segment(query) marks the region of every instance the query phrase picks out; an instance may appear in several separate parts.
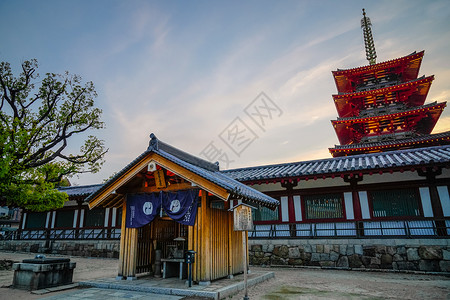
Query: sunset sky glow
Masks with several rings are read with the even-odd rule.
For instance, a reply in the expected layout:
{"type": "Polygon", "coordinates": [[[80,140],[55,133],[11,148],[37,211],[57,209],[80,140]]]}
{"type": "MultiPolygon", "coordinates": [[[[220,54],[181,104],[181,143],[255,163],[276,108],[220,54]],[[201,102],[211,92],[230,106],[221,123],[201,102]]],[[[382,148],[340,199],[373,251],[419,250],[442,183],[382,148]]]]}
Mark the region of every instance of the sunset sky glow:
{"type": "MultiPolygon", "coordinates": [[[[102,172],[72,178],[71,182],[79,185],[99,183],[124,167],[146,149],[152,132],[163,141],[194,155],[199,155],[211,141],[231,157],[230,168],[327,158],[331,157],[327,149],[339,143],[330,122],[337,114],[331,95],[337,93],[331,71],[367,65],[360,22],[363,7],[371,20],[378,62],[394,59],[417,51],[426,50],[419,75],[436,75],[425,103],[448,101],[450,96],[450,2],[409,0],[387,1],[117,1],[0,0],[0,61],[9,61],[16,71],[22,61],[32,58],[39,59],[39,74],[68,72],[80,75],[87,81],[93,81],[98,93],[97,104],[102,110],[107,129],[94,133],[104,140],[109,150],[102,172]],[[220,138],[220,134],[237,118],[251,128],[257,138],[239,155],[230,151],[220,138]],[[245,113],[245,109],[263,91],[281,110],[262,128],[257,126],[245,113]]],[[[450,108],[446,107],[435,128],[434,133],[450,130],[450,108]]],[[[70,147],[76,151],[80,146],[81,139],[74,138],[70,147]]]]}

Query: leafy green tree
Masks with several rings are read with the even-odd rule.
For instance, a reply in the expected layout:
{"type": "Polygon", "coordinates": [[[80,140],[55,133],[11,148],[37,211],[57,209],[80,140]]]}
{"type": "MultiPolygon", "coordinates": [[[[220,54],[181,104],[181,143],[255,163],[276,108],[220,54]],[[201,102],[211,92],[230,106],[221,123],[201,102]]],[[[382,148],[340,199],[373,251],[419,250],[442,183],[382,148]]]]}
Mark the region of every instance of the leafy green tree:
{"type": "Polygon", "coordinates": [[[106,152],[103,141],[92,135],[87,136],[86,131],[104,128],[104,124],[100,119],[102,111],[94,106],[94,99],[97,95],[92,82],[83,83],[80,76],[72,75],[67,72],[63,74],[47,73],[42,79],[37,72],[38,66],[37,60],[33,59],[22,63],[21,72],[18,77],[14,76],[9,63],[0,62],[0,201],[8,205],[22,207],[36,211],[42,211],[62,207],[67,198],[67,194],[56,191],[54,187],[61,184],[65,178],[81,173],[98,172],[104,162],[103,158],[106,152]],[[77,153],[68,153],[69,138],[72,142],[77,135],[84,136],[85,140],[77,153]]]}

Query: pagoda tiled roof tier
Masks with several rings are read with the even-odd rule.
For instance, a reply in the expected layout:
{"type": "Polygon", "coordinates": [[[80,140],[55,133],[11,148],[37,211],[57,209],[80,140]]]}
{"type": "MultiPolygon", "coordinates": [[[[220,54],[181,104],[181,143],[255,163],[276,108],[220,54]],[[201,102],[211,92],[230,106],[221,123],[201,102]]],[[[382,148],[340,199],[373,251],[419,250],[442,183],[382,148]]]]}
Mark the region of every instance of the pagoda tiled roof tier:
{"type": "Polygon", "coordinates": [[[419,106],[423,105],[425,101],[432,82],[434,80],[434,76],[429,76],[427,77],[422,77],[418,79],[397,85],[366,91],[333,95],[333,98],[339,117],[351,117],[358,116],[361,111],[381,106],[399,102],[404,103],[407,107],[419,106]]]}
{"type": "Polygon", "coordinates": [[[423,106],[394,113],[376,115],[365,117],[356,117],[340,118],[331,121],[338,137],[341,145],[360,143],[362,138],[370,136],[377,136],[385,134],[389,134],[408,131],[413,131],[419,134],[429,134],[432,130],[446,105],[446,102],[438,103],[434,102],[423,106]]]}
{"type": "Polygon", "coordinates": [[[450,131],[446,131],[448,132],[411,137],[412,138],[396,139],[393,135],[392,140],[388,140],[377,142],[373,142],[344,145],[337,145],[333,148],[328,148],[333,157],[338,157],[343,156],[386,151],[390,151],[402,149],[419,148],[428,146],[446,145],[450,145],[450,131]]]}
{"type": "Polygon", "coordinates": [[[222,171],[226,175],[236,180],[250,184],[254,183],[258,184],[263,183],[280,182],[284,182],[288,181],[292,182],[311,179],[320,179],[348,176],[379,173],[395,171],[400,171],[413,170],[428,167],[443,167],[450,168],[450,145],[400,150],[393,151],[332,158],[298,162],[242,168],[222,171]]]}
{"type": "Polygon", "coordinates": [[[378,63],[373,65],[369,65],[356,68],[342,70],[332,71],[335,81],[337,89],[339,93],[349,93],[357,91],[361,86],[365,86],[371,79],[389,78],[388,82],[394,80],[401,82],[407,82],[417,78],[424,53],[424,51],[417,53],[415,52],[409,55],[396,59],[378,63]]]}

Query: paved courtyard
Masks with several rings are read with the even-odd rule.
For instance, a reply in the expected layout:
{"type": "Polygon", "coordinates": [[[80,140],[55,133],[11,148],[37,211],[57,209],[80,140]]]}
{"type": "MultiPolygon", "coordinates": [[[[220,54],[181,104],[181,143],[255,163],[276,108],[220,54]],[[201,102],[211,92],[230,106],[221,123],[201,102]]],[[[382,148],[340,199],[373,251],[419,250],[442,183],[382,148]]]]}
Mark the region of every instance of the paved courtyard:
{"type": "Polygon", "coordinates": [[[135,300],[144,299],[172,300],[178,300],[184,297],[179,296],[167,295],[155,294],[133,291],[127,291],[107,289],[91,288],[87,289],[78,289],[58,295],[52,296],[46,295],[41,299],[50,300],[95,300],[129,299],[137,299],[135,300]]]}
{"type": "MultiPolygon", "coordinates": [[[[274,271],[276,277],[248,289],[250,299],[387,299],[450,299],[450,277],[439,275],[433,275],[406,273],[350,271],[337,270],[278,268],[263,268],[251,267],[252,272],[274,271]]],[[[38,295],[25,291],[15,290],[7,288],[12,282],[13,271],[0,271],[0,299],[95,299],[99,300],[108,299],[200,299],[193,297],[186,297],[169,295],[164,298],[160,295],[133,291],[79,287],[74,289],[38,295]]],[[[74,274],[74,282],[91,281],[111,281],[117,274],[117,259],[102,259],[71,257],[77,264],[74,274]]],[[[35,254],[0,252],[0,260],[5,259],[19,261],[26,258],[32,258],[35,254]]],[[[229,299],[242,299],[244,294],[241,292],[229,299]]]]}

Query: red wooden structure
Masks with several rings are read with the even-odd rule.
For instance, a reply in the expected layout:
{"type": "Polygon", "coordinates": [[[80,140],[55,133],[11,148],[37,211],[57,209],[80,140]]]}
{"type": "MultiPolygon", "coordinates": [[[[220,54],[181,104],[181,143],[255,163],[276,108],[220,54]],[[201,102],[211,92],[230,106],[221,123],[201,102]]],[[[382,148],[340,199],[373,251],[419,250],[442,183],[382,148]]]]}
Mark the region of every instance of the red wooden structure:
{"type": "Polygon", "coordinates": [[[340,144],[329,150],[333,157],[352,155],[366,153],[448,144],[450,143],[450,132],[435,134],[430,134],[445,107],[447,102],[424,104],[434,76],[423,77],[417,78],[424,53],[423,51],[385,62],[375,63],[375,57],[371,57],[370,65],[351,69],[332,71],[338,92],[333,98],[339,117],[331,122],[337,134],[340,144]]]}

